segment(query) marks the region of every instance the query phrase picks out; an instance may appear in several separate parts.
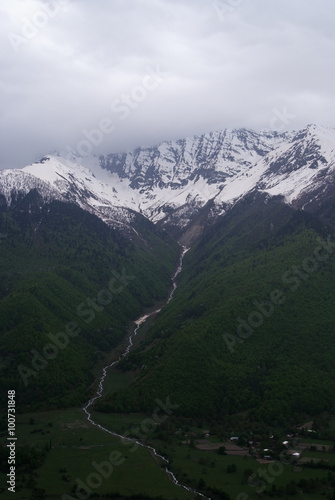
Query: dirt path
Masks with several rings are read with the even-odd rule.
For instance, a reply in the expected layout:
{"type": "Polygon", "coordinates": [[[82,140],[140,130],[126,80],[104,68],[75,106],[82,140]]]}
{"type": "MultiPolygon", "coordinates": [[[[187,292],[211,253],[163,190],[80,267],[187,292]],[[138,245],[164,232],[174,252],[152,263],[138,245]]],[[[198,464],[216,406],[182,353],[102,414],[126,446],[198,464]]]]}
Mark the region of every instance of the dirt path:
{"type": "Polygon", "coordinates": [[[195,448],[205,451],[213,451],[217,450],[222,447],[225,447],[227,455],[243,456],[249,454],[249,450],[241,447],[237,445],[230,442],[212,443],[209,441],[204,439],[202,440],[197,440],[195,444],[195,448]]]}

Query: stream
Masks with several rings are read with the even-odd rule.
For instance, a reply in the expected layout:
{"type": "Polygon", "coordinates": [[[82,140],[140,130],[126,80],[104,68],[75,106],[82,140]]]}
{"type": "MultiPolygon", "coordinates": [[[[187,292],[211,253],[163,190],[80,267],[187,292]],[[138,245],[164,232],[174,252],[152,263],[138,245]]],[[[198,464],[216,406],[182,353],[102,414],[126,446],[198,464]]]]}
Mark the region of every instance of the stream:
{"type": "Polygon", "coordinates": [[[182,269],[183,263],[183,259],[189,248],[183,247],[178,266],[176,271],[172,278],[173,288],[168,297],[164,305],[160,308],[148,314],[143,315],[136,320],[134,322],[136,326],[128,338],[128,344],[124,352],[120,355],[118,359],[114,361],[110,364],[103,368],[96,393],[94,397],[89,400],[83,408],[83,411],[86,413],[87,419],[90,423],[104,432],[118,437],[122,440],[131,442],[149,450],[157,457],[161,459],[166,464],[165,471],[174,484],[192,493],[208,500],[212,500],[196,490],[180,483],[172,472],[168,468],[168,459],[158,453],[154,447],[145,444],[134,438],[130,438],[109,430],[94,421],[90,412],[95,402],[102,397],[104,387],[104,383],[106,378],[108,369],[118,364],[121,360],[123,358],[128,355],[133,344],[133,339],[137,334],[140,327],[150,317],[160,312],[163,307],[169,303],[172,299],[177,286],[176,279],[182,269]]]}

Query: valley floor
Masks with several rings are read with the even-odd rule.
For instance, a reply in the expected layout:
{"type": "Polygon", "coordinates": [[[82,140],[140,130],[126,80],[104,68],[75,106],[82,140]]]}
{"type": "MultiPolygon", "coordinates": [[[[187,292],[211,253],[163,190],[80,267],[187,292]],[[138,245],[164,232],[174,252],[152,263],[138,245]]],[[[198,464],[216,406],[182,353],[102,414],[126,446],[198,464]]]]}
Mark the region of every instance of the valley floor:
{"type": "MultiPolygon", "coordinates": [[[[195,495],[173,484],[164,470],[164,463],[145,448],[103,432],[88,423],[81,409],[70,409],[18,415],[18,460],[15,499],[50,499],[54,498],[86,500],[90,497],[113,498],[112,494],[118,494],[120,499],[142,494],[143,498],[160,496],[166,499],[194,499],[195,495]]],[[[265,498],[284,498],[288,495],[303,500],[333,498],[335,483],[335,455],[333,445],[330,441],[295,436],[287,437],[290,442],[289,447],[298,450],[302,457],[296,460],[283,455],[279,460],[272,457],[264,460],[264,454],[273,452],[261,450],[261,443],[255,443],[254,457],[250,453],[250,448],[233,443],[227,438],[210,434],[195,426],[185,426],[185,422],[171,418],[170,431],[160,436],[158,431],[147,432],[145,441],[159,449],[162,454],[170,459],[170,468],[184,485],[197,489],[209,498],[241,500],[265,498]]],[[[144,428],[150,416],[137,414],[95,414],[94,418],[102,425],[113,431],[131,435],[144,428]]],[[[1,485],[5,487],[4,460],[2,455],[1,485]]],[[[4,490],[1,498],[8,499],[13,498],[13,494],[4,490]]],[[[285,440],[283,434],[278,441],[285,440]]]]}

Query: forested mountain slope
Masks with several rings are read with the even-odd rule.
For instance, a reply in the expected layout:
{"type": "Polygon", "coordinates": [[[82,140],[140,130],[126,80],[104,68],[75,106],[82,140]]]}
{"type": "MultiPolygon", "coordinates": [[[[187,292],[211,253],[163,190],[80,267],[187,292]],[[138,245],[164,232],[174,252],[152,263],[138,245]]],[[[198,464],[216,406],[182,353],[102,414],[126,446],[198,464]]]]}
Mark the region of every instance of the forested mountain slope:
{"type": "Polygon", "coordinates": [[[170,277],[175,267],[180,251],[179,247],[167,234],[139,215],[134,214],[134,231],[132,239],[126,238],[117,231],[110,228],[98,218],[74,205],[55,201],[45,204],[38,192],[33,190],[28,194],[13,200],[9,209],[2,198],[0,213],[0,319],[0,386],[17,390],[17,405],[31,408],[75,404],[87,399],[87,388],[94,378],[90,370],[101,354],[119,343],[126,333],[129,321],[139,315],[143,308],[151,305],[155,299],[165,297],[171,282],[170,277]]]}
{"type": "Polygon", "coordinates": [[[332,231],[312,215],[292,209],[283,203],[281,198],[253,193],[237,204],[207,232],[198,244],[187,255],[174,300],[163,310],[149,334],[144,345],[121,363],[122,370],[140,370],[139,378],[125,391],[113,393],[101,401],[100,408],[104,411],[151,411],[154,399],[167,395],[179,408],[173,412],[198,419],[223,421],[233,415],[239,415],[236,422],[242,418],[282,424],[306,415],[314,415],[326,410],[334,411],[333,395],[335,390],[335,325],[335,245],[332,241],[332,231]]]}

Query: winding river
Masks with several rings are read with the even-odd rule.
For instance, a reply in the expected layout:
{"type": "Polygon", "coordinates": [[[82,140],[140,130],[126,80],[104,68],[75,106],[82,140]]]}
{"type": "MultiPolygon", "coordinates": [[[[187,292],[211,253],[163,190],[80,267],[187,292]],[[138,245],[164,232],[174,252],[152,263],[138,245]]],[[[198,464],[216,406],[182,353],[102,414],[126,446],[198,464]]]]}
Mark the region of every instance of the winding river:
{"type": "MultiPolygon", "coordinates": [[[[163,306],[162,307],[148,314],[141,316],[134,322],[136,326],[128,338],[128,344],[124,352],[115,361],[103,368],[95,396],[89,400],[83,408],[83,411],[86,413],[87,419],[91,424],[97,427],[102,431],[117,437],[124,441],[128,441],[138,445],[149,450],[157,457],[158,457],[166,464],[165,471],[174,484],[194,494],[209,500],[211,499],[189,487],[180,483],[172,472],[168,468],[168,459],[158,453],[154,447],[145,444],[134,438],[130,438],[109,430],[94,421],[91,414],[92,408],[95,402],[103,396],[104,384],[107,374],[108,369],[118,364],[121,360],[123,358],[128,355],[133,344],[133,340],[142,324],[150,317],[160,312],[163,306]]],[[[168,304],[172,299],[177,286],[176,279],[182,269],[183,263],[183,259],[189,248],[183,247],[178,266],[176,271],[172,278],[173,288],[168,297],[164,305],[168,304]]]]}

